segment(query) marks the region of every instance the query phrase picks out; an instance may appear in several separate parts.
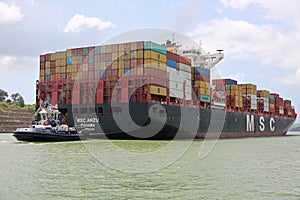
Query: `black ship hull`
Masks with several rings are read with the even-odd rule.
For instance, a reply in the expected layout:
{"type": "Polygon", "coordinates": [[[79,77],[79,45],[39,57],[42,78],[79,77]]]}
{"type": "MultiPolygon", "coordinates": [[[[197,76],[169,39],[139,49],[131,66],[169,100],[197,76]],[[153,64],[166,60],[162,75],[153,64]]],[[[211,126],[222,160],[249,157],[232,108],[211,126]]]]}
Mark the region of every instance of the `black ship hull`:
{"type": "Polygon", "coordinates": [[[123,139],[151,139],[196,138],[230,138],[253,137],[278,136],[283,136],[293,124],[296,120],[293,118],[286,118],[277,116],[254,114],[256,113],[233,112],[216,109],[208,109],[189,106],[184,106],[149,103],[116,103],[114,104],[96,104],[64,105],[60,106],[61,111],[68,112],[68,123],[75,126],[80,130],[87,130],[92,134],[99,133],[99,135],[104,135],[110,138],[123,139]]]}

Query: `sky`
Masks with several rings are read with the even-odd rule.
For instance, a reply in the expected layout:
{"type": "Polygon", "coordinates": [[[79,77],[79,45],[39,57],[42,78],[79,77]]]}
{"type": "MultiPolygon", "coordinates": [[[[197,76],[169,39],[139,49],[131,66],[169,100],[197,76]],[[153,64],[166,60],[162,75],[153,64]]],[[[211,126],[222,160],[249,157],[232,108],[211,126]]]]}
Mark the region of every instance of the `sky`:
{"type": "MultiPolygon", "coordinates": [[[[24,97],[26,103],[35,103],[35,82],[39,75],[39,55],[75,47],[90,46],[102,44],[125,32],[147,28],[153,28],[164,29],[184,35],[199,44],[207,52],[213,52],[218,49],[224,49],[225,58],[215,67],[222,78],[234,78],[240,83],[252,83],[257,84],[259,89],[265,89],[278,93],[285,99],[291,99],[298,112],[300,111],[300,95],[299,91],[300,81],[300,58],[298,50],[300,46],[300,0],[282,1],[262,0],[154,0],[150,1],[134,0],[87,0],[83,1],[77,0],[14,0],[0,1],[0,89],[6,90],[10,94],[18,92],[24,97]]],[[[149,40],[158,39],[149,32],[147,36],[149,40]]]]}

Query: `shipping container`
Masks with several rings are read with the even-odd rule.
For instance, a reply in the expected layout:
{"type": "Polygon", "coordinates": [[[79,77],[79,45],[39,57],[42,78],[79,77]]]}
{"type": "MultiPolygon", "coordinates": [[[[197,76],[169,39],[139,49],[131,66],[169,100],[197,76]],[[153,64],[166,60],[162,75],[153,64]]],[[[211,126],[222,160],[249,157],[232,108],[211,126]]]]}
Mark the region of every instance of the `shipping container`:
{"type": "Polygon", "coordinates": [[[147,59],[151,59],[159,61],[166,64],[167,59],[165,54],[160,53],[152,50],[145,50],[144,53],[144,58],[147,59]]]}
{"type": "Polygon", "coordinates": [[[164,96],[168,95],[167,94],[167,89],[163,87],[152,85],[150,85],[150,93],[153,94],[164,96]]]}
{"type": "Polygon", "coordinates": [[[169,67],[176,69],[177,65],[176,61],[169,59],[166,60],[166,65],[169,67]]]}
{"type": "Polygon", "coordinates": [[[163,46],[150,41],[146,41],[148,42],[144,42],[144,49],[147,50],[152,50],[158,52],[162,54],[165,54],[166,56],[166,47],[163,46]]]}
{"type": "Polygon", "coordinates": [[[204,95],[200,95],[200,101],[203,102],[210,103],[210,96],[204,95]]]}

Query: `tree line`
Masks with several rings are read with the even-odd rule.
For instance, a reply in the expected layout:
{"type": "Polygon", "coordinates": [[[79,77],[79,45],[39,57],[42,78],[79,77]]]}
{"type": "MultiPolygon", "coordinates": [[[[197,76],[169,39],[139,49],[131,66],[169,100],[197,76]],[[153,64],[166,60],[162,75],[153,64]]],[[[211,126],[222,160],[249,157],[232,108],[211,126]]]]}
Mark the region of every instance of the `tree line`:
{"type": "Polygon", "coordinates": [[[13,104],[20,107],[24,107],[25,105],[24,99],[21,94],[17,93],[14,93],[10,95],[10,99],[9,96],[9,94],[5,91],[1,89],[0,90],[0,102],[5,102],[9,104],[13,104]]]}

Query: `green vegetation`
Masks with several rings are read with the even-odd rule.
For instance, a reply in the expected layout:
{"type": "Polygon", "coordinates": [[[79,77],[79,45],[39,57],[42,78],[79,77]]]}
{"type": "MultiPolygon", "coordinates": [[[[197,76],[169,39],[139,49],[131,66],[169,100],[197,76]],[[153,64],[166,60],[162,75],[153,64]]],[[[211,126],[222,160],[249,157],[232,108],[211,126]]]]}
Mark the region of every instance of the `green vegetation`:
{"type": "Polygon", "coordinates": [[[24,99],[20,93],[15,93],[10,95],[10,98],[8,98],[9,96],[7,92],[1,89],[0,90],[0,112],[3,111],[3,107],[10,108],[21,108],[21,109],[29,111],[33,113],[34,111],[35,113],[35,104],[25,104],[24,99]]]}

